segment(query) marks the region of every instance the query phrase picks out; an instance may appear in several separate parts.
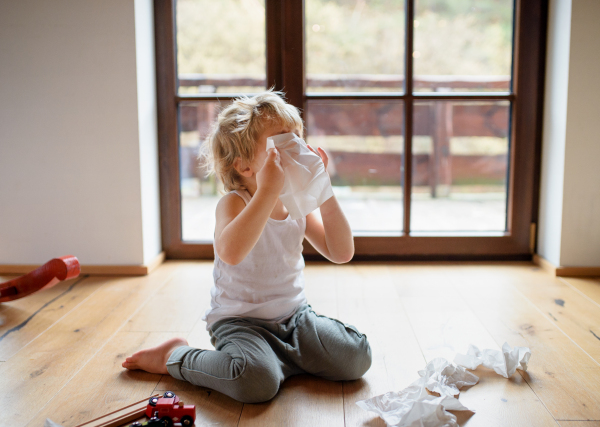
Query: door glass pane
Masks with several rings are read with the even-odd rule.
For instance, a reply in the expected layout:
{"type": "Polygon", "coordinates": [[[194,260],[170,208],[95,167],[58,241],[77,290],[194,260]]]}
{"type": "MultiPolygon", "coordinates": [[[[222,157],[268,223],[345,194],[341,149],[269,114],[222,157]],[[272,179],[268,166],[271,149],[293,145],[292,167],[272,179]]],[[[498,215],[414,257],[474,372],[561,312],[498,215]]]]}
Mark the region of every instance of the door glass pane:
{"type": "Polygon", "coordinates": [[[184,102],[179,105],[179,142],[182,230],[182,240],[189,242],[213,242],[215,222],[215,209],[218,201],[223,194],[222,184],[212,175],[207,178],[205,170],[198,160],[199,149],[210,132],[210,127],[220,110],[226,106],[227,102],[221,103],[213,101],[205,102],[184,102]]]}
{"type": "Polygon", "coordinates": [[[413,156],[411,212],[411,231],[506,231],[507,179],[509,156],[509,117],[510,105],[508,101],[428,101],[415,103],[413,125],[413,156]]]}
{"type": "Polygon", "coordinates": [[[265,0],[176,0],[177,69],[179,80],[179,94],[210,93],[253,93],[263,91],[266,85],[266,46],[265,23],[265,0]]]}
{"type": "Polygon", "coordinates": [[[414,91],[509,91],[512,62],[513,28],[513,0],[416,0],[414,28],[414,91]]]}
{"type": "Polygon", "coordinates": [[[376,92],[387,91],[402,92],[404,81],[404,40],[405,4],[404,0],[359,0],[355,1],[341,0],[306,0],[305,6],[306,22],[306,49],[307,92],[346,92],[369,91],[376,92]]]}
{"type": "Polygon", "coordinates": [[[309,101],[306,118],[308,131],[307,143],[315,147],[322,147],[328,153],[329,159],[328,169],[336,196],[354,232],[367,232],[371,235],[378,232],[390,235],[399,235],[403,228],[403,182],[402,178],[403,152],[403,103],[399,101],[309,101]]]}

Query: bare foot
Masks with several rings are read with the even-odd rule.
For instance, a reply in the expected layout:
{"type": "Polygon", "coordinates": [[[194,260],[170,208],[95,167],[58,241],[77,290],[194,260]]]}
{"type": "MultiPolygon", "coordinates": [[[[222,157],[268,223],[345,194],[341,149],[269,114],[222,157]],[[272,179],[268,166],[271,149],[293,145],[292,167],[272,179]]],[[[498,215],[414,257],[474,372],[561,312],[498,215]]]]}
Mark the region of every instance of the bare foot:
{"type": "Polygon", "coordinates": [[[135,353],[126,359],[122,364],[123,367],[132,370],[143,370],[151,373],[162,374],[168,374],[166,364],[172,352],[178,347],[183,346],[187,346],[188,342],[182,338],[173,338],[155,347],[145,349],[135,353]]]}

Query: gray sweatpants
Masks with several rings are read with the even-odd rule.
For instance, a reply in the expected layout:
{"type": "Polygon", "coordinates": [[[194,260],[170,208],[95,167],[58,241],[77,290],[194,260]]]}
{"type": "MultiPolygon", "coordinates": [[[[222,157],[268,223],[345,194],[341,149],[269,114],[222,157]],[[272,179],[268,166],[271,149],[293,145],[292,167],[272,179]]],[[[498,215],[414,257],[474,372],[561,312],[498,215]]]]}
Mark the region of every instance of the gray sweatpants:
{"type": "Polygon", "coordinates": [[[216,350],[205,350],[184,346],[175,349],[167,362],[168,373],[175,378],[187,381],[195,385],[211,388],[242,402],[255,403],[269,400],[275,396],[284,380],[293,375],[308,373],[334,381],[359,379],[371,366],[371,351],[367,338],[353,327],[331,318],[316,314],[309,305],[302,305],[286,323],[277,323],[251,318],[229,318],[216,322],[211,329],[211,341],[216,350]]]}

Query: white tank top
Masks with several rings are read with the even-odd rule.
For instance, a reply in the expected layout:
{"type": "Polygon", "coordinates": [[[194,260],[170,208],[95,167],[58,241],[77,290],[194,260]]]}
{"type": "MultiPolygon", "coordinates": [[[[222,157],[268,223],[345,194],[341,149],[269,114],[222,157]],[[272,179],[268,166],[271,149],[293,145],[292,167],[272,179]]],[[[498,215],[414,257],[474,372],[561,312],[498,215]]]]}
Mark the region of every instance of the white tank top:
{"type": "MultiPolygon", "coordinates": [[[[300,305],[306,302],[304,287],[302,245],[306,227],[306,218],[292,220],[289,216],[284,220],[276,220],[269,218],[261,235],[255,245],[243,261],[236,265],[227,264],[220,259],[216,251],[213,271],[214,283],[211,289],[211,308],[207,310],[203,318],[207,323],[207,331],[218,320],[230,317],[248,317],[277,322],[282,322],[288,319],[300,305]]],[[[250,202],[251,196],[245,189],[233,192],[243,199],[246,205],[250,202]]]]}

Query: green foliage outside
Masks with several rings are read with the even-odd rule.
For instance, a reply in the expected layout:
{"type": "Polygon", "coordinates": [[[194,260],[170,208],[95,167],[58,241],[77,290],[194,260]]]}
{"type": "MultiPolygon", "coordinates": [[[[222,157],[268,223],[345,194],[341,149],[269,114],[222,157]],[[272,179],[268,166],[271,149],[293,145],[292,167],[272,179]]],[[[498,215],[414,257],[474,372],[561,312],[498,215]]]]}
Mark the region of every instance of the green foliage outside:
{"type": "Polygon", "coordinates": [[[265,15],[264,0],[178,0],[176,4],[178,73],[229,74],[239,74],[259,76],[264,75],[266,66],[265,53],[265,15]]]}
{"type": "MultiPolygon", "coordinates": [[[[403,74],[405,17],[403,0],[305,0],[307,73],[312,74],[403,74]]],[[[513,3],[509,0],[417,0],[415,21],[415,75],[510,75],[513,3]]],[[[177,21],[178,73],[265,75],[265,19],[264,0],[177,0],[177,21]]]]}

